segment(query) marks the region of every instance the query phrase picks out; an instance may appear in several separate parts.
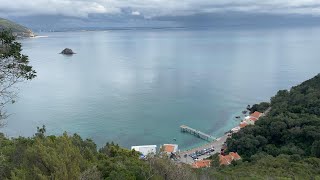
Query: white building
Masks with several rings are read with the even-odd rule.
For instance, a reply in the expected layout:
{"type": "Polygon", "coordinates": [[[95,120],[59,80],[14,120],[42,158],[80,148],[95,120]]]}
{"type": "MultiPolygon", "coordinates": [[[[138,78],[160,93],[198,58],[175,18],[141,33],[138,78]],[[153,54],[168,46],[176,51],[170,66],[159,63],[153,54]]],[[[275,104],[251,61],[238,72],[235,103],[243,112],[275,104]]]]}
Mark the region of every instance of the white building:
{"type": "Polygon", "coordinates": [[[255,118],[250,116],[246,116],[244,122],[245,122],[249,125],[254,125],[256,120],[255,118]]]}
{"type": "Polygon", "coordinates": [[[139,152],[143,154],[145,156],[149,154],[156,154],[156,151],[157,145],[144,145],[142,146],[133,146],[132,145],[131,150],[135,149],[134,150],[139,152]]]}

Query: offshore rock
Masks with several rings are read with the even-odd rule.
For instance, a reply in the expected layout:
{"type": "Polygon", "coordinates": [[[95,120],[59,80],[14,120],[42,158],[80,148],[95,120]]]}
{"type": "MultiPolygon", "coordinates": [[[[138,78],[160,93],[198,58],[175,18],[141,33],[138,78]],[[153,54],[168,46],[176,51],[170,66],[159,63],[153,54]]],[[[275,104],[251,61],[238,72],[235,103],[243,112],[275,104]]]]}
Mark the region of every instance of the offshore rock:
{"type": "Polygon", "coordinates": [[[66,55],[70,55],[75,54],[72,49],[66,48],[60,53],[66,55]]]}

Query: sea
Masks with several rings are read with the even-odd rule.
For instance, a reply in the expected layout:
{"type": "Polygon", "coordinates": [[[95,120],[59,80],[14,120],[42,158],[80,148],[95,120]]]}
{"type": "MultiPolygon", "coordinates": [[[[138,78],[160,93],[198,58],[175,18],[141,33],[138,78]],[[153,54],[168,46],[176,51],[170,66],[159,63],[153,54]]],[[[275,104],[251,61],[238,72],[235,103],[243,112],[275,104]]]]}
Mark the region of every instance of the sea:
{"type": "Polygon", "coordinates": [[[18,97],[16,103],[6,106],[6,111],[10,115],[1,131],[10,137],[33,136],[38,126],[46,125],[47,135],[60,135],[66,132],[70,135],[77,133],[83,137],[93,139],[100,148],[107,142],[114,142],[129,149],[132,145],[158,145],[171,143],[178,144],[180,149],[188,149],[206,143],[206,141],[180,131],[180,126],[185,125],[216,137],[222,136],[225,132],[238,125],[241,120],[234,117],[239,116],[243,117],[242,112],[249,105],[270,100],[280,89],[287,89],[315,76],[320,72],[320,27],[278,28],[268,28],[170,29],[147,29],[137,30],[131,29],[121,30],[38,33],[39,38],[35,38],[20,40],[23,46],[23,53],[29,56],[30,63],[37,72],[37,76],[34,80],[21,83],[17,86],[18,97]],[[58,54],[65,48],[71,48],[76,54],[69,56],[58,54]]]}

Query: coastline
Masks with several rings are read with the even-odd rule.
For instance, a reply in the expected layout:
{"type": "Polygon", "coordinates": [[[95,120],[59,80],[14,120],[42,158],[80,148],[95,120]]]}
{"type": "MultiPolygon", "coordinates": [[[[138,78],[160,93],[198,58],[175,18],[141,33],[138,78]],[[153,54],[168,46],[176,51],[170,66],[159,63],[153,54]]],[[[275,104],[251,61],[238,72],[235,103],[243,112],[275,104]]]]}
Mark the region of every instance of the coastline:
{"type": "Polygon", "coordinates": [[[239,111],[239,112],[232,114],[228,121],[231,123],[226,125],[228,126],[227,127],[224,132],[222,136],[220,136],[215,140],[211,142],[206,142],[205,144],[201,144],[193,146],[189,148],[184,149],[178,153],[179,157],[180,155],[179,162],[187,164],[192,164],[197,161],[195,160],[189,156],[191,154],[197,151],[201,151],[201,150],[210,148],[214,148],[214,152],[209,153],[198,157],[198,160],[203,160],[210,157],[211,156],[218,153],[220,154],[221,153],[221,149],[225,143],[228,137],[228,133],[225,132],[229,132],[233,129],[237,128],[241,129],[239,125],[243,119],[248,115],[246,114],[242,114],[240,110],[239,111]],[[239,119],[235,119],[234,117],[240,114],[241,118],[239,119]]]}
{"type": "Polygon", "coordinates": [[[40,35],[36,35],[32,37],[28,37],[32,39],[43,38],[48,38],[49,36],[40,35]]]}
{"type": "MultiPolygon", "coordinates": [[[[214,147],[215,151],[211,153],[204,155],[200,156],[199,160],[202,160],[207,158],[217,153],[220,153],[223,146],[223,145],[227,139],[228,138],[228,134],[224,134],[224,135],[216,139],[216,140],[194,148],[179,152],[180,157],[180,162],[186,163],[187,164],[191,164],[195,162],[189,155],[190,154],[197,151],[214,147]],[[186,155],[187,157],[184,156],[186,155]]],[[[238,126],[234,127],[237,128],[241,128],[238,126]]]]}
{"type": "MultiPolygon", "coordinates": [[[[232,129],[238,127],[241,122],[248,114],[242,114],[243,108],[244,107],[238,107],[233,113],[229,114],[227,118],[226,119],[226,123],[220,128],[214,131],[209,132],[208,134],[214,137],[216,137],[216,139],[222,138],[225,134],[225,133],[230,131],[232,129]],[[241,116],[241,118],[237,119],[235,117],[237,116],[241,116]]],[[[212,142],[205,141],[203,140],[202,142],[194,143],[185,147],[179,148],[181,152],[183,152],[198,148],[206,145],[212,142]]],[[[204,132],[206,132],[205,130],[204,132]]]]}
{"type": "MultiPolygon", "coordinates": [[[[191,164],[197,161],[198,160],[203,160],[210,157],[211,156],[218,153],[220,154],[223,147],[230,134],[238,132],[241,128],[241,126],[239,125],[233,128],[226,132],[230,132],[231,133],[226,133],[222,136],[213,141],[200,146],[195,147],[187,150],[182,151],[178,153],[180,157],[179,161],[183,163],[190,164],[191,164]],[[195,160],[189,156],[191,154],[195,152],[200,151],[204,149],[208,149],[209,148],[214,148],[214,152],[213,152],[199,156],[197,160],[195,160]]],[[[260,113],[259,117],[257,117],[255,121],[259,119],[261,117],[265,116],[270,112],[271,108],[272,107],[268,107],[263,113],[257,112],[260,113]]],[[[249,119],[246,117],[254,117],[250,115],[248,116],[245,115],[247,114],[242,114],[246,116],[245,117],[241,122],[242,123],[244,122],[249,124],[249,119]]],[[[257,111],[254,114],[253,112],[254,115],[257,111]]]]}

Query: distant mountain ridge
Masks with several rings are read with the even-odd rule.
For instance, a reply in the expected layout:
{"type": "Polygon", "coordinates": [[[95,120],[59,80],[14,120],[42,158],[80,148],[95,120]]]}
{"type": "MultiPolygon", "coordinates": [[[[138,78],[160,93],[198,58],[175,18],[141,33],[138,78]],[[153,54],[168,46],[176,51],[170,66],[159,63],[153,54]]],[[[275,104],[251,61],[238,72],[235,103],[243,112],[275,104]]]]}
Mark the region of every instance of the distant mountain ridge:
{"type": "Polygon", "coordinates": [[[37,32],[68,31],[91,30],[136,29],[149,29],[158,28],[156,29],[168,28],[205,29],[230,28],[230,29],[239,28],[250,28],[248,29],[257,28],[291,27],[313,27],[320,26],[320,16],[303,15],[293,14],[279,14],[257,13],[253,13],[235,12],[231,11],[229,12],[201,13],[189,15],[173,16],[159,16],[150,18],[146,18],[142,15],[138,16],[133,16],[129,13],[122,13],[121,15],[103,14],[91,14],[87,17],[74,17],[59,15],[38,15],[16,16],[9,16],[5,18],[26,26],[37,32]]]}
{"type": "Polygon", "coordinates": [[[15,36],[20,37],[33,37],[35,36],[32,30],[28,29],[28,28],[16,23],[6,19],[0,18],[0,30],[11,30],[15,36]]]}

